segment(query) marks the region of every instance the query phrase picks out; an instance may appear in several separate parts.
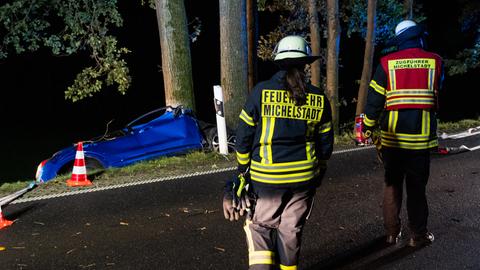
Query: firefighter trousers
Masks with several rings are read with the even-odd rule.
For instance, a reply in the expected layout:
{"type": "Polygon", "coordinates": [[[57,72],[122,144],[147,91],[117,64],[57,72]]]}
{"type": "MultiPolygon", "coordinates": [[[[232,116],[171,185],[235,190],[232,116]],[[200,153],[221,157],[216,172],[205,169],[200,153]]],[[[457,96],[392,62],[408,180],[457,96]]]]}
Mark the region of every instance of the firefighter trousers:
{"type": "Polygon", "coordinates": [[[290,189],[273,187],[270,189],[261,189],[255,191],[257,198],[253,216],[251,220],[247,219],[244,228],[246,236],[249,254],[249,270],[280,269],[296,270],[298,266],[298,261],[301,243],[301,238],[304,225],[312,207],[315,192],[315,188],[290,189]]]}
{"type": "Polygon", "coordinates": [[[427,231],[427,221],[429,212],[426,195],[426,186],[429,178],[430,160],[430,153],[427,151],[418,151],[390,148],[384,148],[382,152],[385,169],[385,182],[383,206],[384,225],[388,235],[395,235],[399,233],[401,229],[401,223],[400,216],[402,204],[403,190],[404,181],[405,182],[407,201],[406,203],[409,229],[414,236],[424,235],[427,231]]]}

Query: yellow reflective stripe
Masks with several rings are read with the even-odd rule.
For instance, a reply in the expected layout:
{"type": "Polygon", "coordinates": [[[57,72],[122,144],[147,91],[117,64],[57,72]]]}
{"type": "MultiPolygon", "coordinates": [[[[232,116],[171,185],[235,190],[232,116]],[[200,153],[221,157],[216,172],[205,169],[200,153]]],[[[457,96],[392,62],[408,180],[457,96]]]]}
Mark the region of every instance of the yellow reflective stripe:
{"type": "Polygon", "coordinates": [[[273,258],[275,254],[273,251],[268,250],[265,250],[261,251],[253,251],[249,253],[249,256],[266,256],[271,257],[273,258]]]}
{"type": "Polygon", "coordinates": [[[298,269],[297,266],[298,265],[288,266],[280,264],[280,270],[296,270],[298,269]]]}
{"type": "Polygon", "coordinates": [[[428,87],[431,91],[432,90],[434,89],[433,85],[434,87],[435,69],[429,69],[428,80],[428,87]]]}
{"type": "Polygon", "coordinates": [[[397,148],[407,149],[416,150],[427,149],[432,148],[438,146],[438,141],[435,139],[427,142],[423,142],[419,143],[420,142],[413,143],[413,142],[393,141],[389,141],[382,138],[382,146],[397,148]]]}
{"type": "Polygon", "coordinates": [[[332,128],[332,123],[330,122],[328,122],[324,124],[319,127],[319,133],[324,133],[329,132],[332,128]]]}
{"type": "Polygon", "coordinates": [[[377,82],[373,80],[372,79],[369,85],[371,87],[377,92],[382,95],[385,95],[385,88],[377,84],[377,82]]]}
{"type": "Polygon", "coordinates": [[[271,265],[275,264],[275,263],[274,259],[254,259],[250,260],[249,258],[249,265],[260,264],[266,264],[271,265]]]}
{"type": "Polygon", "coordinates": [[[396,88],[396,82],[395,71],[394,69],[390,69],[389,71],[390,75],[390,88],[391,90],[395,90],[396,88]]]}
{"type": "Polygon", "coordinates": [[[316,158],[315,151],[315,143],[313,142],[306,142],[306,155],[308,160],[314,160],[316,158]]]}
{"type": "Polygon", "coordinates": [[[398,120],[398,111],[389,111],[388,129],[389,132],[395,132],[398,120]]]}
{"type": "MultiPolygon", "coordinates": [[[[282,167],[284,168],[292,166],[308,165],[312,164],[312,161],[310,160],[303,160],[299,161],[285,162],[269,164],[268,165],[271,168],[278,167],[282,167]]],[[[265,165],[266,165],[266,164],[253,160],[252,159],[252,164],[265,165]]]]}
{"type": "Polygon", "coordinates": [[[315,175],[315,172],[313,171],[304,172],[300,173],[284,174],[278,175],[259,173],[255,171],[251,170],[251,179],[255,181],[264,183],[273,184],[278,184],[295,183],[307,181],[311,180],[315,175]]]}
{"type": "Polygon", "coordinates": [[[403,99],[391,100],[387,100],[386,105],[387,107],[397,105],[432,105],[434,104],[434,100],[432,96],[431,98],[415,98],[403,99]]]}
{"type": "MultiPolygon", "coordinates": [[[[315,158],[315,146],[314,142],[310,141],[306,141],[306,150],[305,148],[307,160],[312,160],[312,158],[315,158]]],[[[306,137],[309,138],[313,138],[315,131],[315,122],[313,121],[307,121],[307,128],[306,137]]]]}
{"type": "Polygon", "coordinates": [[[410,134],[398,133],[394,133],[383,131],[381,133],[382,139],[391,140],[401,140],[414,142],[417,141],[427,141],[431,139],[429,135],[421,134],[410,134]]]}
{"type": "Polygon", "coordinates": [[[251,169],[257,171],[269,173],[291,172],[294,171],[306,170],[314,168],[317,164],[315,160],[308,160],[305,162],[300,163],[296,162],[290,162],[270,164],[263,164],[252,160],[251,169]]]}
{"type": "Polygon", "coordinates": [[[250,251],[249,254],[249,265],[258,264],[275,264],[275,253],[271,251],[250,251]]]}
{"type": "Polygon", "coordinates": [[[425,135],[429,135],[430,133],[430,112],[426,110],[423,110],[422,113],[422,134],[425,135]]]}
{"type": "Polygon", "coordinates": [[[392,97],[411,96],[433,96],[434,94],[434,92],[432,90],[428,89],[397,89],[395,90],[387,91],[386,95],[387,97],[387,99],[392,97]]]}
{"type": "Polygon", "coordinates": [[[268,160],[271,164],[273,162],[272,149],[272,140],[274,132],[275,124],[275,118],[269,118],[269,123],[267,141],[266,140],[267,146],[267,153],[268,160]]]}
{"type": "Polygon", "coordinates": [[[237,161],[239,164],[244,165],[248,164],[250,161],[250,153],[247,153],[243,154],[237,151],[236,153],[237,161]]]}
{"type": "Polygon", "coordinates": [[[253,252],[254,250],[254,245],[253,240],[252,233],[250,229],[249,225],[252,224],[252,221],[248,219],[245,220],[244,230],[246,234],[248,250],[249,252],[253,252]]]}
{"type": "Polygon", "coordinates": [[[364,124],[371,127],[375,126],[376,122],[376,120],[369,119],[365,113],[364,118],[364,124]]]}
{"type": "Polygon", "coordinates": [[[252,117],[251,117],[243,110],[242,109],[240,116],[239,116],[246,124],[251,126],[255,126],[255,124],[252,117]]]}
{"type": "Polygon", "coordinates": [[[386,105],[387,107],[397,105],[412,105],[410,104],[433,105],[434,103],[434,92],[429,89],[396,89],[398,90],[387,91],[387,96],[386,105]]]}
{"type": "Polygon", "coordinates": [[[262,159],[262,163],[266,163],[268,162],[267,157],[268,159],[268,155],[266,151],[266,139],[264,138],[268,137],[267,130],[268,123],[266,122],[271,118],[263,117],[262,120],[262,132],[260,138],[260,145],[259,154],[262,159]]]}

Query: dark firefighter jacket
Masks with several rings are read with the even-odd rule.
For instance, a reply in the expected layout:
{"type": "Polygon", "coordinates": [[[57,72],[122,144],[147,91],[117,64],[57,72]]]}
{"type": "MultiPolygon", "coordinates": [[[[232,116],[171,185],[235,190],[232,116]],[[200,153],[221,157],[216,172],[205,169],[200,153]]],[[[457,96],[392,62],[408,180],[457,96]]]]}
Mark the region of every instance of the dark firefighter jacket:
{"type": "Polygon", "coordinates": [[[320,172],[320,168],[325,168],[326,162],[330,157],[333,149],[333,132],[331,120],[331,110],[329,102],[320,89],[308,84],[306,105],[296,106],[288,91],[284,87],[285,71],[278,71],[270,80],[259,83],[254,88],[241,112],[239,124],[236,134],[236,152],[239,168],[245,168],[250,167],[251,180],[260,185],[281,185],[287,187],[296,187],[311,184],[320,172]]]}
{"type": "Polygon", "coordinates": [[[442,61],[438,55],[419,48],[409,48],[386,55],[382,58],[370,83],[365,113],[365,128],[373,127],[378,123],[381,129],[381,142],[384,147],[408,149],[413,150],[426,150],[438,146],[436,130],[437,121],[435,114],[438,92],[443,74],[442,61]]]}

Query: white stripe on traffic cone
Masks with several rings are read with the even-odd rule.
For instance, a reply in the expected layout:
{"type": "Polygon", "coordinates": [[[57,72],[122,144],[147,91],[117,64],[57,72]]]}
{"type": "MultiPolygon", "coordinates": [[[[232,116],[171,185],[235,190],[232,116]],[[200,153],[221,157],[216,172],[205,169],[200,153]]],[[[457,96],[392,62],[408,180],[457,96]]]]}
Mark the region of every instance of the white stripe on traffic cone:
{"type": "Polygon", "coordinates": [[[73,168],[72,173],[71,179],[67,181],[67,185],[70,186],[87,186],[92,185],[91,181],[87,179],[87,174],[84,155],[83,148],[83,144],[84,143],[80,142],[77,145],[77,149],[73,168]]]}

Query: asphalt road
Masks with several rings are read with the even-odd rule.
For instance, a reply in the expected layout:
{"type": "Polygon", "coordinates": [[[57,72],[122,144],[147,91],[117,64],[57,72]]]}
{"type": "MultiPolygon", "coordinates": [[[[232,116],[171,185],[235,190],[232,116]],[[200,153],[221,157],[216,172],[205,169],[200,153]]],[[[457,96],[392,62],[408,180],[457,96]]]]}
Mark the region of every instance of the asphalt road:
{"type": "MultiPolygon", "coordinates": [[[[241,222],[229,222],[224,220],[221,208],[222,187],[226,178],[232,176],[234,172],[229,172],[117,189],[9,205],[3,211],[7,219],[16,220],[13,225],[0,231],[0,269],[174,269],[247,269],[247,251],[241,222]]],[[[480,269],[480,151],[468,152],[455,155],[432,157],[431,176],[428,188],[428,197],[430,205],[429,229],[434,232],[436,240],[432,245],[418,249],[406,247],[406,237],[400,245],[385,247],[382,243],[383,228],[381,214],[383,168],[376,158],[376,152],[372,149],[338,154],[332,157],[324,183],[317,192],[314,209],[305,229],[301,258],[301,269],[480,269]]],[[[451,142],[470,146],[480,144],[479,135],[466,140],[451,142]]]]}

